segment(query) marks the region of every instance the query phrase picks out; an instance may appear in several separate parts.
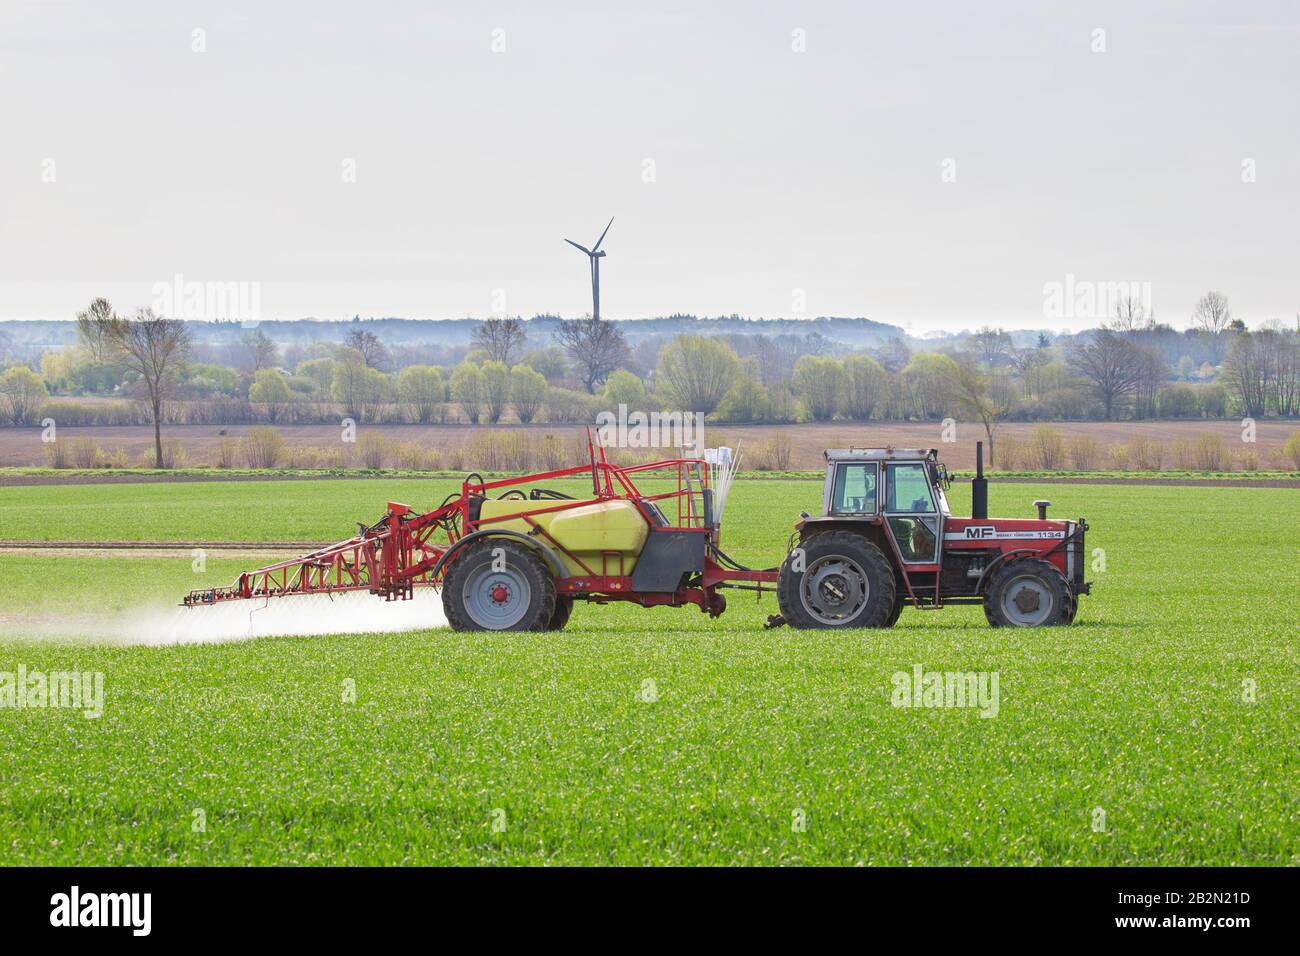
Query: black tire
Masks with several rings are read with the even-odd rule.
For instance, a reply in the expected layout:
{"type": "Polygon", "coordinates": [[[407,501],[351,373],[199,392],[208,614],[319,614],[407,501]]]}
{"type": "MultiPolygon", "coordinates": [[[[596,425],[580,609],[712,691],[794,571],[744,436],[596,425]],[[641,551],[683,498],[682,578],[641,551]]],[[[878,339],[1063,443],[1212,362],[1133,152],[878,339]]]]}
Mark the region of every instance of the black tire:
{"type": "Polygon", "coordinates": [[[548,624],[546,630],[551,631],[556,631],[564,629],[571,615],[574,605],[574,598],[567,596],[557,596],[554,611],[548,624]]]}
{"type": "Polygon", "coordinates": [[[782,615],[790,626],[807,629],[887,627],[891,625],[896,602],[895,572],[881,550],[862,535],[845,531],[823,532],[800,543],[804,556],[804,571],[793,571],[794,552],[787,556],[779,574],[778,601],[782,615]]]}
{"type": "Polygon", "coordinates": [[[487,538],[474,543],[452,559],[445,575],[442,590],[443,605],[449,624],[457,631],[495,630],[526,631],[546,631],[556,612],[557,600],[552,572],[539,555],[525,544],[505,539],[487,538]],[[500,548],[505,570],[493,569],[494,551],[500,548]]]}
{"type": "Polygon", "coordinates": [[[1065,579],[1055,567],[1045,560],[1037,558],[1027,558],[1008,562],[996,570],[986,589],[984,597],[984,611],[989,624],[995,627],[1022,627],[1055,626],[1068,624],[1073,616],[1070,609],[1072,601],[1065,579]]]}
{"type": "Polygon", "coordinates": [[[896,581],[896,594],[893,608],[884,626],[891,627],[896,624],[906,603],[906,599],[902,592],[898,591],[896,581]]]}

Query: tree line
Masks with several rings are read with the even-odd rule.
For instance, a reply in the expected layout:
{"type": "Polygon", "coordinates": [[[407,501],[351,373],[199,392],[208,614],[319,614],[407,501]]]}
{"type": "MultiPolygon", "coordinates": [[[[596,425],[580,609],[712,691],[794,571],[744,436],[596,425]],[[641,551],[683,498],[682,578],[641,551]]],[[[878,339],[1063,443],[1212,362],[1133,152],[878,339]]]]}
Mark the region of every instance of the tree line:
{"type": "Polygon", "coordinates": [[[534,342],[518,317],[480,321],[469,346],[440,364],[415,362],[360,323],[341,341],[283,347],[257,327],[243,333],[235,353],[196,344],[187,323],[143,309],[124,317],[102,298],[77,315],[77,344],[46,351],[37,364],[14,363],[0,375],[0,413],[10,424],[32,424],[54,397],[113,397],[133,404],[154,427],[156,452],[161,461],[161,427],[169,421],[294,422],[338,420],[434,423],[583,422],[605,409],[701,411],[716,421],[745,423],[885,419],[938,420],[952,415],[984,422],[991,441],[997,422],[1011,420],[1179,418],[1300,414],[1300,333],[1274,322],[1252,332],[1234,318],[1226,297],[1213,291],[1202,298],[1184,331],[1157,322],[1134,300],[1124,300],[1100,327],[1072,336],[1039,335],[1035,343],[1017,348],[1012,334],[990,325],[926,351],[899,337],[853,351],[816,331],[800,334],[682,334],[629,346],[620,324],[590,317],[552,322],[548,339],[534,342]]]}

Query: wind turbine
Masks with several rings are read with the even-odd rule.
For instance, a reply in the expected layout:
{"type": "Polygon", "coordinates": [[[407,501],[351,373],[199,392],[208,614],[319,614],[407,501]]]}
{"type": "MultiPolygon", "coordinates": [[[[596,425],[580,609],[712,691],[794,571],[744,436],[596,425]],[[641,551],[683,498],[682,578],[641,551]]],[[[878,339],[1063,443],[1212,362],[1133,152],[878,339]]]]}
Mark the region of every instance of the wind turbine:
{"type": "Polygon", "coordinates": [[[590,264],[593,300],[593,318],[600,319],[599,274],[599,259],[606,256],[605,252],[600,250],[600,246],[612,223],[613,217],[611,219],[592,248],[588,249],[581,245],[566,238],[566,242],[588,255],[590,264]]]}

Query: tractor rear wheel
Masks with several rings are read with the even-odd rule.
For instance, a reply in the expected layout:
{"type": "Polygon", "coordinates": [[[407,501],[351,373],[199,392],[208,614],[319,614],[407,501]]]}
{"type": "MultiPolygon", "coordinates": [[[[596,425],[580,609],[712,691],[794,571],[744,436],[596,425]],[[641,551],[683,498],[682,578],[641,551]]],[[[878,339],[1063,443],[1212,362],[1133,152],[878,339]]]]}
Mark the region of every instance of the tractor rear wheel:
{"type": "Polygon", "coordinates": [[[895,625],[900,616],[906,600],[903,594],[897,590],[897,581],[896,584],[896,595],[894,604],[889,616],[883,626],[891,627],[895,625]]]}
{"type": "Polygon", "coordinates": [[[536,552],[527,546],[510,540],[489,538],[472,544],[452,560],[444,578],[442,596],[445,613],[452,628],[459,631],[474,630],[546,631],[556,612],[557,601],[552,573],[536,552]]]}
{"type": "Polygon", "coordinates": [[[1026,627],[1067,625],[1072,617],[1070,606],[1071,599],[1064,579],[1058,570],[1047,561],[1035,557],[1010,562],[997,569],[984,594],[984,610],[989,624],[995,627],[1026,627]]]}
{"type": "Polygon", "coordinates": [[[894,570],[878,547],[860,534],[838,531],[819,534],[804,540],[799,547],[803,555],[803,571],[794,571],[796,551],[792,551],[783,564],[778,579],[778,598],[782,616],[795,628],[885,627],[893,624],[896,599],[894,570]]]}

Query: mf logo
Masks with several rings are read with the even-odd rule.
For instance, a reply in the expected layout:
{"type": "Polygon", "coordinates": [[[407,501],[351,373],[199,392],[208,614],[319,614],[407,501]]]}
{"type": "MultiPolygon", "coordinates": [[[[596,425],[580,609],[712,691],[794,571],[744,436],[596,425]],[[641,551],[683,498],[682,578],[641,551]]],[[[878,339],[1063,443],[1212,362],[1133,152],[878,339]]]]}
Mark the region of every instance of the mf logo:
{"type": "Polygon", "coordinates": [[[965,537],[968,539],[991,539],[996,537],[996,529],[992,526],[967,526],[965,529],[965,537]]]}

